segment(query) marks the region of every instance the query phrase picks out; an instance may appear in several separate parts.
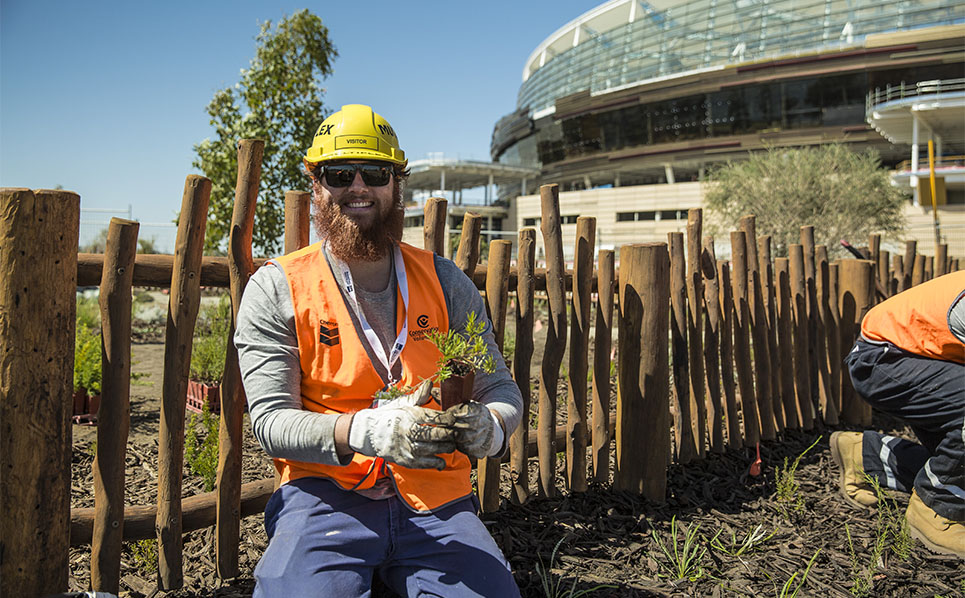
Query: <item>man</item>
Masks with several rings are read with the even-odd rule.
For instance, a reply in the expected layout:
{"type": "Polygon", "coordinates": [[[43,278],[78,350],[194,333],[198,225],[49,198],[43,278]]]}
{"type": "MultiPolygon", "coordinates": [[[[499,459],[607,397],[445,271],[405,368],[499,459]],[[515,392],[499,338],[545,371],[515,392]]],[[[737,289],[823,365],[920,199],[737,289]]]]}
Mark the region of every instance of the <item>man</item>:
{"type": "MultiPolygon", "coordinates": [[[[433,331],[461,330],[470,312],[484,318],[486,309],[474,284],[450,261],[402,243],[403,193],[407,162],[392,127],[368,106],[347,105],[320,124],[304,161],[313,186],[313,223],[321,242],[267,263],[249,281],[239,311],[235,336],[254,435],[273,459],[282,483],[265,508],[269,545],[255,571],[255,596],[368,596],[375,577],[402,596],[519,596],[507,562],[476,514],[478,505],[470,487],[470,459],[501,455],[520,418],[521,395],[500,356],[495,373],[476,372],[472,401],[443,412],[430,393],[439,353],[426,336],[433,331]],[[390,401],[372,400],[377,392],[393,386],[410,393],[390,401]]],[[[488,318],[483,336],[493,357],[499,357],[488,318]]]]}
{"type": "Polygon", "coordinates": [[[875,505],[878,497],[865,475],[877,480],[881,487],[912,493],[906,515],[910,535],[935,552],[965,558],[965,377],[965,272],[954,272],[922,284],[897,295],[872,308],[863,319],[860,336],[847,359],[854,388],[871,406],[909,422],[921,444],[874,432],[835,432],[830,438],[831,455],[840,469],[840,492],[850,504],[864,508],[875,505]]]}

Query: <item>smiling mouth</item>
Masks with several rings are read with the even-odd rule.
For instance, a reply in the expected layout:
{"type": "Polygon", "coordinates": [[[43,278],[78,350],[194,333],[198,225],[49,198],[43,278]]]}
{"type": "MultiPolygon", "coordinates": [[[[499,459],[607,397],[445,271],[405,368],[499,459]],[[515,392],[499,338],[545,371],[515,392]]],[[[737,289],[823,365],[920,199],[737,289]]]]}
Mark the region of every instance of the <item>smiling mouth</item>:
{"type": "Polygon", "coordinates": [[[343,207],[350,208],[350,209],[365,208],[372,207],[375,203],[372,201],[354,201],[343,204],[343,207]]]}

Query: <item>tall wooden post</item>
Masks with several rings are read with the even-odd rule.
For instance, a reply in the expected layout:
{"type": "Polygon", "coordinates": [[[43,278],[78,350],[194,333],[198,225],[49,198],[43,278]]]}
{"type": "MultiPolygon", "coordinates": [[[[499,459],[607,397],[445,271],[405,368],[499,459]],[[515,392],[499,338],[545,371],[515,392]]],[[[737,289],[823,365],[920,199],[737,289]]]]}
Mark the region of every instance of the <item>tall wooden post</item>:
{"type": "Polygon", "coordinates": [[[591,217],[579,217],[577,221],[576,241],[572,279],[572,305],[570,325],[566,448],[567,482],[571,491],[582,492],[587,489],[586,464],[587,432],[587,400],[588,354],[590,326],[590,301],[593,273],[596,219],[591,217]]]}
{"type": "Polygon", "coordinates": [[[901,283],[899,286],[899,292],[906,290],[912,286],[912,280],[913,272],[916,262],[916,258],[917,240],[908,240],[905,245],[904,266],[901,283]]]}
{"type": "Polygon", "coordinates": [[[758,256],[758,245],[756,233],[756,218],[752,215],[741,217],[741,229],[745,232],[746,254],[748,273],[748,302],[749,330],[753,346],[752,365],[756,382],[755,394],[761,439],[770,440],[776,437],[776,429],[770,386],[770,357],[767,338],[765,307],[763,293],[762,273],[758,256]]]}
{"type": "MultiPolygon", "coordinates": [[[[830,275],[827,247],[819,244],[816,248],[816,262],[817,302],[815,324],[816,337],[815,341],[818,376],[817,381],[820,412],[824,422],[830,425],[838,425],[838,413],[831,388],[831,381],[829,359],[829,351],[827,341],[829,326],[834,326],[829,321],[831,317],[829,311],[829,297],[830,275]]],[[[886,251],[879,254],[887,255],[886,251]]]]}
{"type": "Polygon", "coordinates": [[[531,410],[531,389],[530,380],[531,362],[534,349],[533,328],[534,318],[535,268],[535,255],[536,231],[532,228],[524,228],[519,230],[517,266],[515,350],[513,357],[513,376],[521,392],[523,403],[521,423],[514,432],[510,441],[511,458],[510,463],[512,482],[511,500],[516,504],[523,504],[529,496],[528,468],[529,418],[531,410]]]}
{"type": "Polygon", "coordinates": [[[709,430],[709,448],[712,452],[721,453],[725,451],[723,432],[723,408],[721,391],[720,352],[721,315],[719,296],[720,288],[713,237],[707,235],[704,239],[700,262],[705,288],[703,298],[705,319],[703,351],[707,389],[706,410],[706,419],[709,430]]]}
{"type": "Polygon", "coordinates": [[[555,495],[555,480],[556,458],[555,433],[557,402],[557,385],[566,343],[566,313],[565,270],[563,258],[561,223],[559,209],[559,193],[558,184],[540,186],[541,206],[541,231],[543,236],[546,261],[546,289],[549,307],[548,323],[545,350],[540,372],[538,443],[541,496],[550,497],[555,495]]]}
{"type": "Polygon", "coordinates": [[[688,212],[687,237],[687,287],[688,309],[688,338],[690,387],[689,391],[691,417],[693,421],[692,432],[695,438],[697,455],[703,457],[706,452],[707,417],[705,401],[705,375],[703,351],[704,288],[701,268],[702,222],[702,209],[692,207],[688,212]]]}
{"type": "Polygon", "coordinates": [[[733,347],[733,333],[735,313],[729,262],[723,261],[718,263],[718,273],[720,292],[719,298],[721,317],[721,331],[720,335],[721,355],[721,384],[725,400],[726,416],[728,435],[727,444],[729,448],[736,449],[742,446],[743,438],[741,432],[741,426],[734,379],[735,365],[733,347]]]}
{"type": "Polygon", "coordinates": [[[613,250],[600,250],[598,257],[598,273],[592,391],[592,461],[594,482],[607,483],[609,476],[609,454],[610,434],[609,421],[611,380],[610,375],[614,301],[614,286],[615,274],[613,250]]]}
{"type": "Polygon", "coordinates": [[[917,286],[926,280],[926,257],[922,254],[916,254],[912,272],[911,282],[911,286],[917,286]]]}
{"type": "Polygon", "coordinates": [[[884,292],[890,296],[891,273],[890,270],[891,263],[890,252],[887,250],[879,249],[877,268],[880,285],[884,292]]]}
{"type": "Polygon", "coordinates": [[[848,351],[842,346],[840,334],[839,284],[839,263],[831,263],[829,267],[828,308],[829,317],[826,321],[827,327],[827,337],[831,392],[834,405],[840,422],[842,408],[841,393],[842,360],[843,350],[848,351]]]}
{"type": "Polygon", "coordinates": [[[666,499],[666,467],[670,454],[669,382],[666,374],[669,367],[668,342],[669,304],[670,262],[666,244],[623,245],[621,252],[618,336],[619,351],[616,437],[616,470],[613,484],[619,489],[642,494],[650,500],[661,503],[666,499]]]}
{"type": "Polygon", "coordinates": [[[741,396],[741,405],[744,427],[743,437],[745,446],[753,447],[758,443],[761,437],[760,423],[753,379],[750,343],[750,324],[747,245],[745,231],[731,232],[731,240],[733,267],[734,350],[738,383],[741,396]]]}
{"type": "Polygon", "coordinates": [[[786,426],[786,418],[781,393],[780,371],[783,364],[780,358],[777,336],[778,325],[776,311],[776,293],[772,255],[771,235],[764,235],[758,239],[758,250],[759,268],[761,275],[766,326],[766,340],[768,349],[770,382],[770,400],[774,417],[776,432],[782,433],[786,426]]]}
{"type": "Polygon", "coordinates": [[[219,461],[216,484],[218,499],[216,515],[217,526],[216,543],[218,575],[223,579],[235,577],[239,574],[240,513],[243,437],[243,421],[246,399],[243,387],[237,351],[232,341],[237,321],[237,316],[244,290],[254,270],[252,251],[253,227],[265,141],[244,138],[238,145],[238,168],[229,244],[228,264],[232,314],[220,399],[221,415],[219,429],[219,461]]]}
{"type": "Polygon", "coordinates": [[[936,252],[934,270],[934,275],[937,277],[946,274],[948,271],[948,244],[939,244],[936,248],[936,252]]]}
{"type": "Polygon", "coordinates": [[[156,527],[158,536],[159,584],[162,590],[173,590],[183,586],[182,491],[186,394],[193,335],[200,304],[200,270],[211,184],[211,180],[195,175],[189,175],[185,183],[175,248],[165,340],[163,382],[158,451],[158,504],[156,527]]]}
{"type": "Polygon", "coordinates": [[[467,212],[464,216],[459,245],[457,251],[456,258],[453,260],[460,269],[472,280],[479,257],[480,249],[480,239],[482,216],[477,214],[467,212]]]}
{"type": "Polygon", "coordinates": [[[683,464],[689,463],[697,454],[692,422],[694,413],[691,408],[689,362],[689,352],[687,346],[687,330],[686,264],[683,234],[679,232],[668,233],[670,260],[671,341],[673,377],[675,394],[674,425],[678,461],[683,464]]]}
{"type": "Polygon", "coordinates": [[[130,421],[131,332],[132,282],[139,223],[112,217],[108,229],[99,299],[102,327],[102,371],[101,404],[98,414],[97,447],[93,469],[94,477],[95,513],[92,535],[91,560],[91,584],[95,590],[117,594],[119,590],[121,551],[123,538],[125,462],[130,421]]]}
{"type": "Polygon", "coordinates": [[[821,414],[817,407],[819,399],[818,380],[818,367],[819,359],[817,345],[818,332],[817,328],[818,310],[817,302],[815,256],[814,227],[809,225],[800,227],[800,236],[803,252],[805,283],[804,290],[805,294],[807,322],[807,360],[810,395],[809,403],[813,420],[819,425],[821,421],[821,414]]]}
{"type": "Polygon", "coordinates": [[[446,240],[447,199],[438,197],[430,197],[426,202],[424,208],[424,248],[435,253],[440,256],[446,257],[446,240]]]}
{"type": "Polygon", "coordinates": [[[806,262],[802,244],[793,244],[789,246],[790,266],[789,270],[792,296],[791,306],[792,324],[794,331],[794,366],[796,405],[799,420],[804,430],[808,431],[812,429],[814,416],[811,394],[810,357],[808,352],[809,342],[809,322],[807,310],[807,281],[805,271],[806,262]]]}
{"type": "MultiPolygon", "coordinates": [[[[490,244],[485,297],[488,314],[492,323],[494,336],[498,347],[501,353],[504,346],[506,314],[508,301],[508,284],[512,242],[505,240],[495,240],[490,244]]],[[[480,501],[483,512],[493,512],[499,509],[499,484],[500,462],[497,457],[478,460],[477,465],[477,482],[480,501]]]]}
{"type": "Polygon", "coordinates": [[[0,339],[0,473],[0,545],[0,596],[41,596],[67,591],[71,480],[71,428],[77,275],[77,253],[79,222],[79,196],[73,192],[4,188],[0,190],[0,339]]]}
{"type": "Polygon", "coordinates": [[[786,428],[795,430],[801,428],[801,418],[795,395],[794,356],[794,345],[792,321],[792,298],[789,267],[789,258],[776,258],[775,263],[777,278],[777,318],[779,359],[781,364],[780,377],[780,393],[782,401],[786,428]]]}
{"type": "MultiPolygon", "coordinates": [[[[839,261],[839,302],[841,313],[841,345],[849,350],[857,338],[860,330],[860,324],[864,316],[873,304],[874,290],[873,263],[867,260],[855,260],[848,259],[839,261]]],[[[846,423],[863,425],[865,420],[866,404],[855,392],[851,383],[850,375],[844,373],[842,377],[842,418],[846,423]]],[[[870,417],[870,407],[867,413],[870,417]]]]}
{"type": "Polygon", "coordinates": [[[303,191],[290,190],[285,192],[284,200],[285,206],[284,248],[286,254],[290,253],[308,245],[310,241],[311,203],[311,193],[303,191]]]}

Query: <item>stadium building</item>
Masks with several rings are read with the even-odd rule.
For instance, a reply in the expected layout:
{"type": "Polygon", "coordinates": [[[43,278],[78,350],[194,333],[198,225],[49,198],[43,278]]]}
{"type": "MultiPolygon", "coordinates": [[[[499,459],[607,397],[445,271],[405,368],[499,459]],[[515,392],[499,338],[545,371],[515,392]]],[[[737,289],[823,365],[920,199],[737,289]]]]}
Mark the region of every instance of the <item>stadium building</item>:
{"type": "Polygon", "coordinates": [[[796,147],[839,142],[855,150],[876,149],[897,183],[909,189],[909,233],[928,252],[933,242],[928,181],[927,142],[931,138],[937,149],[938,194],[943,235],[953,256],[965,253],[965,5],[954,0],[611,0],[575,18],[540,43],[525,62],[516,110],[497,121],[490,144],[493,162],[534,174],[500,183],[497,197],[508,205],[504,229],[539,224],[538,184],[557,183],[561,186],[561,213],[568,260],[578,215],[597,217],[597,246],[604,249],[647,240],[666,240],[666,232],[685,229],[687,208],[701,206],[707,168],[723,161],[741,159],[766,147],[796,147]]]}

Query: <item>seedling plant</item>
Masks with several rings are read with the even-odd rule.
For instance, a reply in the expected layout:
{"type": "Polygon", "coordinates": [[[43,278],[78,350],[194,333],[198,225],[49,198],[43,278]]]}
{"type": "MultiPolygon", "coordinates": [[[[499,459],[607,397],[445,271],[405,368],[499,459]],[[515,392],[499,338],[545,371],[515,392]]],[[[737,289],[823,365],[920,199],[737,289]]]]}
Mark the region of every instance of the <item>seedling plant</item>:
{"type": "Polygon", "coordinates": [[[804,496],[799,492],[800,484],[795,478],[801,459],[823,438],[819,436],[812,444],[799,455],[795,459],[789,466],[788,457],[785,457],[783,469],[779,465],[776,469],[777,500],[784,514],[785,518],[789,520],[791,512],[800,513],[805,509],[804,496]]]}
{"type": "MultiPolygon", "coordinates": [[[[427,337],[440,352],[440,356],[437,362],[437,371],[429,378],[435,382],[441,382],[455,376],[464,376],[475,371],[494,372],[497,364],[490,354],[485,340],[482,336],[486,326],[485,319],[478,319],[475,312],[469,312],[463,331],[451,329],[445,333],[437,332],[428,333],[427,337]]],[[[376,393],[375,399],[382,401],[392,400],[412,392],[413,387],[405,386],[391,386],[376,393]]]]}
{"type": "Polygon", "coordinates": [[[661,566],[672,579],[674,583],[684,580],[696,581],[704,575],[702,561],[707,551],[707,547],[700,544],[699,524],[694,524],[686,530],[681,532],[682,525],[678,526],[675,514],[671,521],[669,548],[651,525],[651,536],[665,558],[665,562],[660,562],[661,566]],[[682,538],[682,545],[678,540],[678,536],[682,538]]]}
{"type": "Polygon", "coordinates": [[[549,568],[544,565],[541,556],[535,566],[544,594],[546,598],[579,598],[593,593],[599,590],[609,588],[614,588],[617,586],[602,584],[590,588],[577,590],[578,576],[572,576],[568,591],[565,586],[566,577],[552,573],[559,548],[567,537],[563,537],[557,542],[551,554],[549,568]]]}

